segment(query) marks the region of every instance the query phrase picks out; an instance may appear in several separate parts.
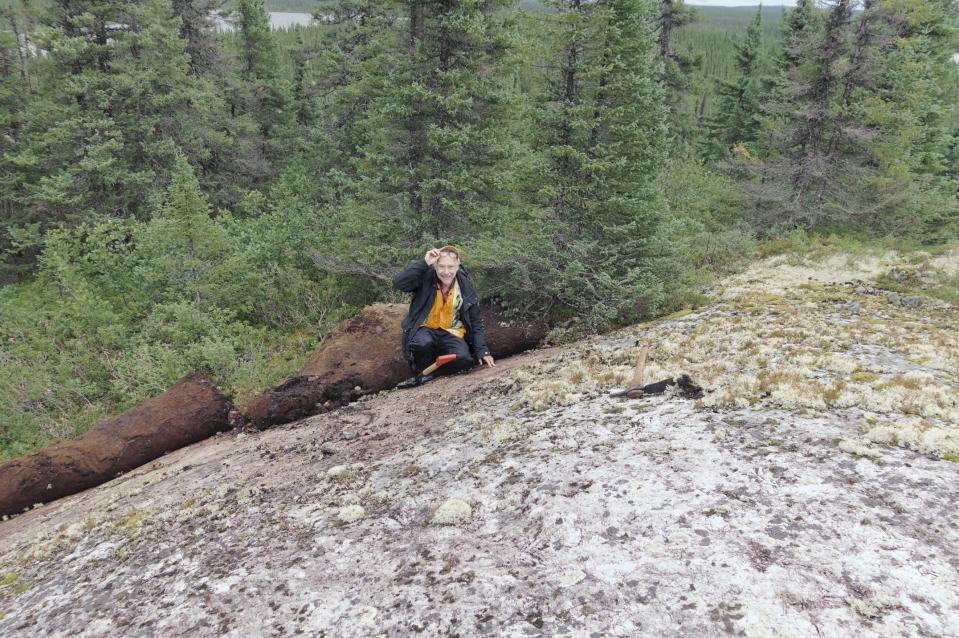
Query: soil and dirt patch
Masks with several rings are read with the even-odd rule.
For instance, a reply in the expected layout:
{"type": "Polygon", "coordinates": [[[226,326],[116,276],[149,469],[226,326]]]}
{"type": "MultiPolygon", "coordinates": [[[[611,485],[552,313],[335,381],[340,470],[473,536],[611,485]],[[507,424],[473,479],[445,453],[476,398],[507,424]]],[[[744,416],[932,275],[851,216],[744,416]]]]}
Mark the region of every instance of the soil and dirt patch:
{"type": "MultiPolygon", "coordinates": [[[[34,455],[0,465],[0,515],[13,515],[33,506],[98,485],[164,454],[243,423],[262,429],[347,405],[362,395],[391,387],[410,374],[400,348],[400,324],[407,310],[400,304],[375,304],[340,324],[322,341],[300,373],[267,390],[230,418],[231,404],[211,381],[189,376],[164,393],[95,428],[80,439],[57,444],[34,455]]],[[[545,335],[545,326],[538,323],[505,319],[496,309],[484,308],[483,317],[494,356],[506,356],[533,347],[545,335]]]]}
{"type": "MultiPolygon", "coordinates": [[[[410,369],[403,356],[401,345],[402,332],[401,323],[407,312],[407,306],[400,304],[375,304],[337,326],[319,345],[298,374],[269,389],[251,401],[245,409],[245,421],[257,429],[263,429],[348,404],[361,395],[390,388],[411,375],[410,369]]],[[[545,324],[504,317],[497,309],[484,304],[482,318],[488,344],[494,357],[505,357],[527,350],[539,343],[547,332],[545,324]]]]}
{"type": "Polygon", "coordinates": [[[11,461],[0,466],[0,515],[14,514],[37,503],[45,503],[102,483],[171,451],[189,445],[226,429],[231,403],[212,382],[201,377],[191,376],[181,380],[167,391],[96,427],[79,439],[56,444],[36,454],[11,461]]]}

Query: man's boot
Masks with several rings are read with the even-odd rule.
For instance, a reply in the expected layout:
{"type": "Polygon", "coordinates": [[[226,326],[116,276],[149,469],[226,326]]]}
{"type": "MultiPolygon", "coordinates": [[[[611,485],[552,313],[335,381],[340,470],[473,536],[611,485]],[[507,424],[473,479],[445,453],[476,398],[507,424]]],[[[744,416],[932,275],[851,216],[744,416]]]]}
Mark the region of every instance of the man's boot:
{"type": "Polygon", "coordinates": [[[399,383],[396,387],[402,389],[419,386],[435,378],[435,374],[424,375],[421,373],[416,373],[411,377],[399,383]]]}

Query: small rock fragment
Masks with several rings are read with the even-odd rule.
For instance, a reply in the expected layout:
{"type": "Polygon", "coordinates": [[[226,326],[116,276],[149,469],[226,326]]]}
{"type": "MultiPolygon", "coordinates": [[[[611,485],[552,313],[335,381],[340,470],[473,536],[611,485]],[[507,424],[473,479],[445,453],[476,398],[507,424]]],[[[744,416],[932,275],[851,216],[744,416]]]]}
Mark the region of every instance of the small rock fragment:
{"type": "Polygon", "coordinates": [[[570,587],[579,583],[586,577],[586,573],[581,570],[577,569],[575,570],[567,571],[559,577],[558,585],[561,587],[570,587]]]}

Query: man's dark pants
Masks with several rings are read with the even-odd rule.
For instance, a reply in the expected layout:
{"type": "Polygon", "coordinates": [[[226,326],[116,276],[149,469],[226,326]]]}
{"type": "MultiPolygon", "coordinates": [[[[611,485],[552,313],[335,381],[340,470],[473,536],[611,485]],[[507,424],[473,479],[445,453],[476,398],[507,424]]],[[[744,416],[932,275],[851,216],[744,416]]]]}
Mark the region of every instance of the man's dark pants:
{"type": "Polygon", "coordinates": [[[434,374],[441,375],[453,374],[468,369],[473,366],[474,362],[468,346],[464,339],[459,338],[445,330],[420,327],[414,335],[411,342],[411,347],[417,372],[421,372],[435,361],[436,357],[447,354],[457,354],[456,359],[440,367],[434,374]]]}

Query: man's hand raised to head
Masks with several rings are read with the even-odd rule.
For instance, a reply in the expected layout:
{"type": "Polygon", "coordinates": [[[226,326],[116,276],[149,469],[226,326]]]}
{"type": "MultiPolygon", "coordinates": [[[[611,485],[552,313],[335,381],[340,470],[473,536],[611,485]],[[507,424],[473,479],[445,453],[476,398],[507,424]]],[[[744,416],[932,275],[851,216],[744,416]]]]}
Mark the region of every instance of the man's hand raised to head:
{"type": "Polygon", "coordinates": [[[433,249],[430,250],[425,254],[424,259],[428,266],[433,266],[439,258],[441,253],[439,249],[433,249]]]}

